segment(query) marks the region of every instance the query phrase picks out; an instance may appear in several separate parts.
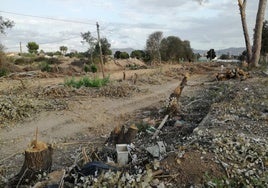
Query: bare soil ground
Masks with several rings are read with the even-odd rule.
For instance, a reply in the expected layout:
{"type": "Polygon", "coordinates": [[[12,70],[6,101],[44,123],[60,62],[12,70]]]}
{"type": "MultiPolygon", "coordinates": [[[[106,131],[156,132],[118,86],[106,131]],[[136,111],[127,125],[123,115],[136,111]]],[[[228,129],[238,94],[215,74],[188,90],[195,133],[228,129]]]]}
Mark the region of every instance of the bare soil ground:
{"type": "MultiPolygon", "coordinates": [[[[187,72],[191,75],[181,97],[182,113],[168,120],[172,125],[178,121],[183,126],[167,126],[159,137],[163,139],[169,147],[177,148],[176,152],[162,160],[161,165],[170,172],[170,176],[160,176],[156,178],[171,186],[178,185],[186,186],[195,185],[201,185],[205,182],[210,182],[209,186],[217,186],[218,181],[223,181],[226,186],[225,180],[235,173],[231,171],[236,169],[232,165],[239,165],[238,161],[228,162],[232,151],[237,157],[236,151],[229,147],[229,142],[223,139],[230,137],[232,144],[245,145],[242,141],[233,141],[234,136],[252,142],[256,139],[261,139],[260,143],[267,143],[268,125],[267,77],[254,72],[253,77],[243,82],[236,80],[227,81],[219,83],[215,81],[215,73],[220,72],[220,66],[213,64],[184,64],[182,65],[164,65],[146,69],[134,70],[126,70],[127,80],[123,81],[123,70],[113,65],[109,65],[109,74],[113,83],[106,88],[98,89],[77,89],[67,88],[63,86],[65,75],[59,74],[45,74],[40,72],[24,76],[17,75],[0,79],[1,106],[6,105],[4,109],[12,111],[8,104],[17,108],[14,114],[19,114],[18,118],[2,118],[0,133],[0,176],[3,183],[18,172],[22,163],[24,150],[34,137],[36,126],[39,131],[38,139],[53,144],[55,149],[53,169],[57,170],[73,164],[77,152],[83,147],[97,147],[105,141],[114,127],[124,125],[143,122],[155,126],[162,120],[163,116],[160,112],[171,92],[179,85],[183,74],[187,72]],[[135,73],[138,74],[138,81],[135,86],[132,79],[135,73]],[[177,153],[183,153],[180,157],[177,153]],[[18,111],[21,106],[22,112],[18,111]]],[[[267,178],[268,152],[266,145],[258,147],[263,153],[258,157],[263,163],[263,173],[258,172],[261,177],[267,178]]],[[[245,181],[248,169],[244,171],[238,168],[241,172],[241,177],[237,179],[246,185],[253,185],[254,178],[249,183],[245,181]]],[[[149,142],[148,135],[141,133],[135,143],[141,145],[149,142]]],[[[261,180],[267,183],[267,179],[261,180]]],[[[86,76],[97,76],[89,74],[86,76]]],[[[254,162],[258,160],[254,158],[254,162]]]]}

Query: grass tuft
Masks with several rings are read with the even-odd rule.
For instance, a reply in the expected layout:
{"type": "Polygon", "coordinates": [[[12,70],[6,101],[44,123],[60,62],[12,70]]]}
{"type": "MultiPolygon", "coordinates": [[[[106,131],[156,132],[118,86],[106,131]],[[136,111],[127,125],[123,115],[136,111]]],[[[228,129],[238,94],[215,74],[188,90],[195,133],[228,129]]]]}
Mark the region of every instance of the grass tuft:
{"type": "Polygon", "coordinates": [[[64,85],[67,86],[77,88],[79,88],[83,86],[86,87],[101,87],[107,85],[107,83],[108,83],[110,79],[109,80],[109,76],[103,79],[97,77],[92,79],[88,78],[89,77],[84,77],[79,80],[76,81],[74,78],[68,79],[65,80],[64,85]]]}

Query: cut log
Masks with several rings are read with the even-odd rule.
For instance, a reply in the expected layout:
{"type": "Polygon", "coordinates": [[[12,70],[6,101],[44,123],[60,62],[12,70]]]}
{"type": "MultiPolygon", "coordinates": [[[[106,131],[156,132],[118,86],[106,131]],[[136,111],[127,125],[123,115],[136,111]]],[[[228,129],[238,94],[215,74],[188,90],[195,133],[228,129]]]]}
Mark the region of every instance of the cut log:
{"type": "Polygon", "coordinates": [[[14,186],[23,185],[27,184],[28,186],[30,182],[34,181],[38,178],[38,174],[43,174],[44,172],[48,173],[51,171],[52,161],[52,156],[53,150],[51,146],[39,141],[34,140],[31,144],[29,148],[25,150],[25,157],[23,165],[19,173],[13,178],[9,181],[9,185],[14,186]]]}

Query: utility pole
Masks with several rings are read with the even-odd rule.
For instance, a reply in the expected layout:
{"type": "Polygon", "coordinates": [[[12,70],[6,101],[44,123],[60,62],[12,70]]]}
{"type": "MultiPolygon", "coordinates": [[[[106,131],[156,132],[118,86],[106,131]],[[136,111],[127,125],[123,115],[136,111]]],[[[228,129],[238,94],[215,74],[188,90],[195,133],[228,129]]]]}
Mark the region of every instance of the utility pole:
{"type": "Polygon", "coordinates": [[[96,23],[97,29],[98,39],[100,54],[101,66],[103,78],[105,78],[104,70],[103,66],[103,62],[102,51],[100,38],[99,29],[99,25],[97,21],[96,23]]]}
{"type": "Polygon", "coordinates": [[[20,44],[20,54],[22,54],[22,50],[21,41],[20,44]]]}

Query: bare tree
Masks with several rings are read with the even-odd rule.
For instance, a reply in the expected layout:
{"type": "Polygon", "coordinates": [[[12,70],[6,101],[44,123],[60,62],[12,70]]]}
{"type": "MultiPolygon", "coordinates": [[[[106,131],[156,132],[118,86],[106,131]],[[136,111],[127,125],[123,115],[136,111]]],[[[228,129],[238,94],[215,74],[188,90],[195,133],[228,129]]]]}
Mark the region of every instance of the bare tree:
{"type": "Polygon", "coordinates": [[[159,31],[157,31],[153,33],[149,35],[149,36],[146,42],[146,49],[149,53],[152,59],[153,60],[158,59],[159,63],[161,63],[161,56],[160,49],[161,41],[163,37],[163,32],[159,31]]]}
{"type": "Polygon", "coordinates": [[[264,19],[265,12],[267,1],[268,0],[259,0],[258,12],[257,13],[255,26],[254,33],[254,40],[252,50],[252,56],[250,62],[251,66],[253,67],[257,67],[260,57],[261,46],[262,36],[262,31],[264,19]]]}
{"type": "Polygon", "coordinates": [[[245,41],[247,52],[247,62],[250,62],[252,56],[252,52],[250,40],[247,27],[246,16],[246,12],[245,14],[247,0],[238,0],[238,4],[240,12],[242,25],[244,34],[245,41]]]}
{"type": "Polygon", "coordinates": [[[246,21],[246,14],[245,12],[247,0],[238,0],[238,5],[240,10],[242,25],[244,33],[245,40],[247,51],[247,58],[248,62],[251,67],[258,67],[259,64],[258,64],[260,57],[262,34],[262,30],[265,12],[267,1],[268,0],[259,0],[259,4],[257,13],[255,27],[254,31],[253,46],[251,50],[251,48],[246,21]]]}

